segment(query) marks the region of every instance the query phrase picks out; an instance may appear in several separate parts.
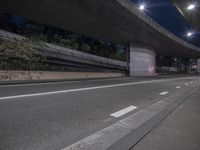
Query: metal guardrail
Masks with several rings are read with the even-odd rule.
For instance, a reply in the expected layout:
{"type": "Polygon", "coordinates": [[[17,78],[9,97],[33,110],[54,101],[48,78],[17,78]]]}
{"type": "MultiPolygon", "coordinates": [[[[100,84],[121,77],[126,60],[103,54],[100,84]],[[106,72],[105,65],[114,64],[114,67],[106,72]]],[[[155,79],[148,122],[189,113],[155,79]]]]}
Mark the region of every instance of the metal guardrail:
{"type": "MultiPolygon", "coordinates": [[[[81,62],[85,61],[86,62],[87,60],[90,61],[103,64],[105,65],[105,64],[127,68],[127,63],[122,61],[119,61],[94,55],[86,53],[71,49],[60,46],[53,44],[45,42],[42,42],[42,44],[35,45],[34,44],[35,48],[44,50],[47,52],[51,53],[60,54],[64,56],[68,56],[75,57],[78,59],[76,60],[81,62]]],[[[25,37],[14,33],[9,32],[2,30],[0,30],[0,38],[6,39],[9,40],[17,40],[19,41],[29,39],[25,37]]],[[[66,58],[67,60],[67,57],[66,58]]]]}
{"type": "Polygon", "coordinates": [[[45,46],[47,46],[47,48],[55,51],[56,49],[59,52],[65,54],[63,53],[75,56],[81,58],[85,58],[85,59],[94,61],[99,62],[110,64],[112,65],[127,66],[126,62],[114,60],[113,59],[105,58],[103,57],[90,54],[89,54],[75,50],[67,48],[53,44],[47,43],[45,43],[45,46]]]}
{"type": "Polygon", "coordinates": [[[191,44],[176,36],[176,35],[169,31],[164,27],[158,23],[147,14],[143,12],[141,12],[138,8],[138,7],[133,1],[129,0],[127,0],[133,7],[134,12],[133,13],[142,20],[146,23],[148,24],[156,30],[173,40],[188,48],[192,49],[196,51],[200,52],[200,48],[191,44]]]}
{"type": "Polygon", "coordinates": [[[25,37],[14,33],[9,32],[2,30],[0,30],[0,37],[4,39],[12,40],[16,40],[19,41],[29,39],[25,37]]]}

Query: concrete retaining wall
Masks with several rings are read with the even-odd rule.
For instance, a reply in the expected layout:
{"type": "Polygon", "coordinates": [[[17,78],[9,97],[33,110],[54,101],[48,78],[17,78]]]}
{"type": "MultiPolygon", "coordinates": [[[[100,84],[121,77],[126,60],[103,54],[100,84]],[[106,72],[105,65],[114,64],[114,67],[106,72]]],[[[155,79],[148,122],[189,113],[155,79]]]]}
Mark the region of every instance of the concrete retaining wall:
{"type": "Polygon", "coordinates": [[[126,75],[122,73],[108,73],[90,72],[55,72],[37,71],[4,71],[0,70],[0,81],[9,81],[26,80],[47,80],[72,79],[80,79],[95,78],[99,78],[116,77],[121,77],[126,75]]]}

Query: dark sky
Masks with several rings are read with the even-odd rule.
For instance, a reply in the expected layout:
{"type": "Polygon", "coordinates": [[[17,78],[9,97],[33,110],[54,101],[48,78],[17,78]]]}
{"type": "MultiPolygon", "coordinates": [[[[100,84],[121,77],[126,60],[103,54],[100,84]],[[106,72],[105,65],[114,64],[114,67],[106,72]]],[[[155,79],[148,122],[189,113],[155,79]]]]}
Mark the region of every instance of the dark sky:
{"type": "Polygon", "coordinates": [[[13,15],[11,18],[12,21],[18,26],[20,26],[24,24],[25,19],[22,17],[13,15]]]}
{"type": "Polygon", "coordinates": [[[187,32],[188,31],[193,30],[197,32],[193,26],[188,22],[185,19],[177,9],[172,3],[170,0],[131,0],[137,5],[144,3],[146,7],[146,8],[145,12],[150,16],[156,21],[170,31],[181,38],[183,38],[191,43],[200,47],[200,35],[198,34],[194,35],[192,38],[188,39],[185,35],[187,32]]]}

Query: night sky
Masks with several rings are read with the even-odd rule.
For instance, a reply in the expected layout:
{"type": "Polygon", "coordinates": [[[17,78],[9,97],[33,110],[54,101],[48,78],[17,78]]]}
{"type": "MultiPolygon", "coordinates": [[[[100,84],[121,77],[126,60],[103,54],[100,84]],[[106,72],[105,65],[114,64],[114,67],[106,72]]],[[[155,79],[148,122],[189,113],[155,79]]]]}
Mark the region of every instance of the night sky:
{"type": "Polygon", "coordinates": [[[197,30],[188,22],[186,20],[172,3],[170,0],[132,0],[136,5],[140,5],[140,4],[144,3],[146,7],[145,12],[150,16],[157,22],[173,33],[179,37],[184,39],[195,45],[199,46],[200,48],[200,36],[197,30]],[[187,38],[185,35],[187,32],[191,30],[196,32],[196,33],[192,38],[188,39],[187,38]]]}

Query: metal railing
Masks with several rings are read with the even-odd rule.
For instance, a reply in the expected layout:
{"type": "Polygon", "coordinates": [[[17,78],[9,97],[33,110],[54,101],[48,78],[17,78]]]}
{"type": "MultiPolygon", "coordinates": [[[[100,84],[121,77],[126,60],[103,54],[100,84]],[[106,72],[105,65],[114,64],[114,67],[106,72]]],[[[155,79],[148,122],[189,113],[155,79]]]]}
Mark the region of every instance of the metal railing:
{"type": "MultiPolygon", "coordinates": [[[[45,47],[43,47],[49,51],[56,52],[57,52],[64,55],[68,55],[82,59],[88,60],[96,62],[104,63],[108,64],[113,65],[124,67],[127,65],[126,62],[115,60],[103,57],[90,54],[86,53],[71,49],[60,46],[53,44],[49,43],[45,43],[45,47]]],[[[39,48],[41,48],[40,46],[39,48]]]]}

